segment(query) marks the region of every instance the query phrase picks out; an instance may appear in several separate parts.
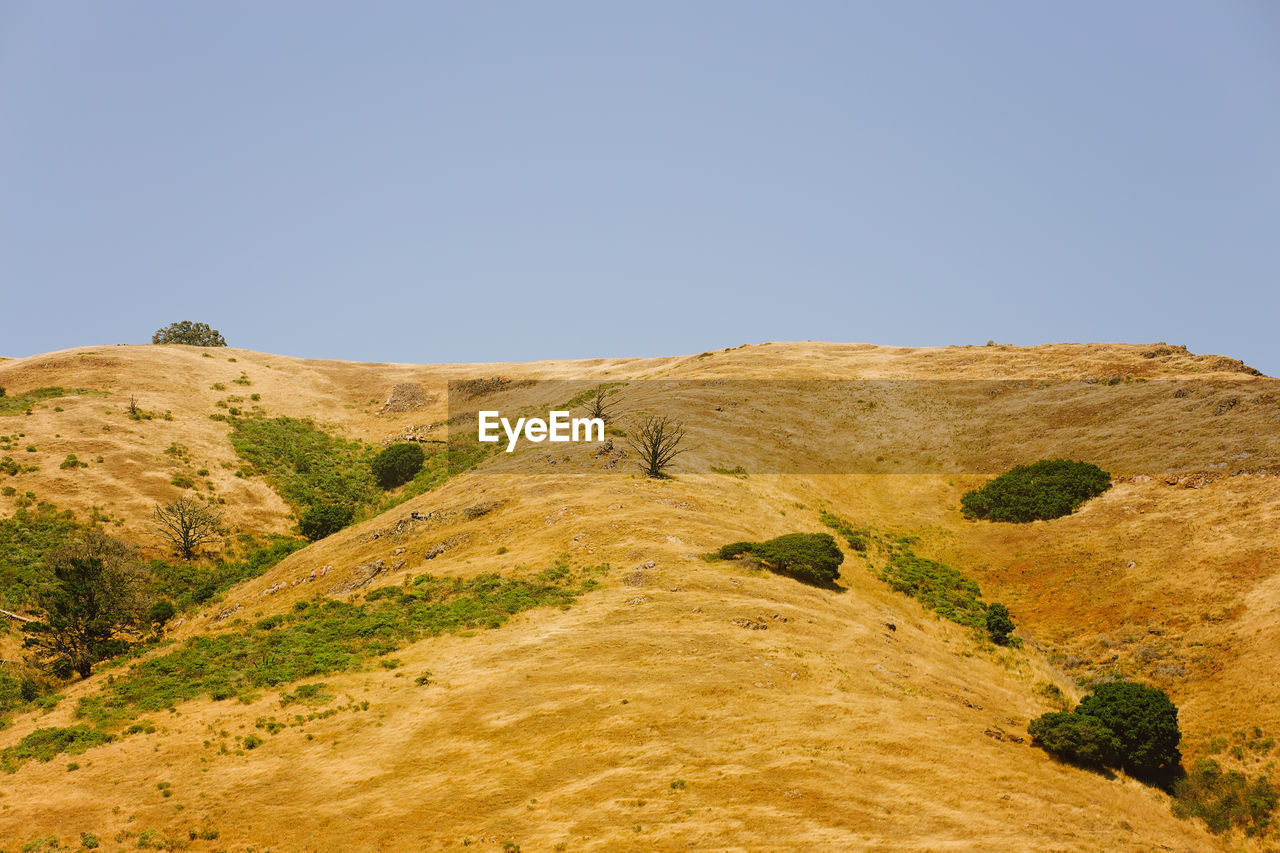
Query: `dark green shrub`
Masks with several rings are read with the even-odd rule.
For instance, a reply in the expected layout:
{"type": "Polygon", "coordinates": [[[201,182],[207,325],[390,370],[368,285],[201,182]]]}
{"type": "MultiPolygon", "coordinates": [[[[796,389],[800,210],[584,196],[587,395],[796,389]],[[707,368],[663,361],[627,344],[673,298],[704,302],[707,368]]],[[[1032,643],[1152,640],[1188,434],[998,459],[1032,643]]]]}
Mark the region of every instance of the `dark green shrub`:
{"type": "Polygon", "coordinates": [[[1171,785],[1181,774],[1181,754],[1178,748],[1181,736],[1177,721],[1178,710],[1165,692],[1157,688],[1132,682],[1112,682],[1097,686],[1093,694],[1085,697],[1072,713],[1052,712],[1033,720],[1027,729],[1036,742],[1052,754],[1081,764],[1122,768],[1136,778],[1165,787],[1171,785]],[[1099,726],[1112,737],[1107,738],[1099,726]]]}
{"type": "Polygon", "coordinates": [[[315,504],[306,509],[299,521],[299,529],[303,536],[312,541],[318,541],[348,526],[354,518],[355,508],[348,504],[315,504]]]}
{"type": "Polygon", "coordinates": [[[1086,715],[1062,712],[1051,712],[1031,721],[1027,729],[1034,742],[1052,755],[1066,761],[1088,767],[1115,766],[1119,761],[1120,744],[1114,733],[1098,719],[1086,715]]]}
{"type": "Polygon", "coordinates": [[[76,549],[64,549],[53,566],[54,584],[36,592],[33,598],[41,619],[23,624],[24,646],[33,649],[32,659],[47,665],[56,673],[75,671],[84,679],[90,675],[93,664],[128,648],[126,637],[138,623],[142,614],[142,583],[133,570],[127,546],[100,535],[76,549]]]}
{"type": "Polygon", "coordinates": [[[832,536],[825,533],[791,533],[760,543],[743,542],[733,543],[720,549],[719,556],[723,559],[731,559],[745,553],[752,553],[774,570],[787,573],[805,582],[821,585],[831,585],[839,575],[838,568],[845,558],[832,536]]]}
{"type": "Polygon", "coordinates": [[[0,726],[11,711],[17,710],[34,701],[40,695],[40,686],[34,679],[10,672],[7,668],[0,668],[0,726]]]}
{"type": "Polygon", "coordinates": [[[371,469],[380,486],[385,489],[395,488],[411,480],[423,466],[425,455],[419,444],[406,442],[391,445],[379,453],[371,463],[371,469]]]}
{"type": "Polygon", "coordinates": [[[147,611],[146,618],[149,623],[156,626],[161,626],[168,622],[175,615],[175,608],[172,602],[164,600],[154,602],[147,611]]]}
{"type": "Polygon", "coordinates": [[[1019,523],[1056,518],[1070,514],[1087,500],[1103,493],[1110,487],[1110,475],[1095,465],[1063,459],[1054,459],[1018,466],[997,477],[979,489],[968,492],[961,498],[962,510],[966,517],[1019,523]]]}
{"type": "Polygon", "coordinates": [[[1075,712],[1095,717],[1114,732],[1120,743],[1120,765],[1132,775],[1151,781],[1167,781],[1180,769],[1181,754],[1178,748],[1181,736],[1177,718],[1178,710],[1166,693],[1158,688],[1133,682],[1113,682],[1098,686],[1092,695],[1085,697],[1075,712]]]}
{"type": "Polygon", "coordinates": [[[1175,784],[1174,814],[1180,817],[1198,817],[1204,820],[1210,830],[1216,833],[1222,833],[1234,827],[1242,828],[1248,836],[1254,836],[1266,831],[1271,826],[1272,816],[1280,799],[1276,789],[1264,775],[1251,782],[1242,773],[1235,771],[1224,772],[1216,761],[1207,758],[1199,760],[1188,775],[1175,784]]]}
{"type": "Polygon", "coordinates": [[[763,542],[759,555],[763,561],[782,571],[788,572],[803,580],[820,584],[832,584],[839,575],[838,567],[843,563],[844,556],[832,536],[825,533],[792,533],[763,542]]]}
{"type": "Polygon", "coordinates": [[[988,606],[985,621],[987,633],[994,644],[1001,645],[1007,645],[1010,639],[1010,635],[1015,628],[1014,623],[1006,606],[997,602],[988,606]]]}

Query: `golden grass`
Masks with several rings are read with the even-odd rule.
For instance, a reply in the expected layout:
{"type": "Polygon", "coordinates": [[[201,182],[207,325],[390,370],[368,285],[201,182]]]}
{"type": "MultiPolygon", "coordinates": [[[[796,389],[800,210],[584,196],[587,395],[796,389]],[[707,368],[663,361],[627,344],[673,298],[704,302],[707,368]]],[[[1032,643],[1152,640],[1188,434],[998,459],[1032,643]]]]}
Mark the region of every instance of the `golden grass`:
{"type": "MultiPolygon", "coordinates": [[[[215,613],[240,603],[244,616],[282,612],[374,559],[407,560],[372,586],[424,572],[457,575],[542,568],[566,553],[578,564],[611,563],[605,586],[566,611],[527,611],[499,630],[425,640],[395,654],[404,666],[326,677],[336,705],[369,701],[369,711],[347,711],[269,736],[253,726],[259,716],[289,716],[267,692],[252,705],[198,700],[152,718],[160,728],[80,755],[80,769],[30,763],[0,782],[0,848],[53,832],[69,843],[85,830],[109,840],[119,831],[219,829],[218,841],[193,841],[191,849],[398,850],[468,849],[665,850],[1225,850],[1224,842],[1169,814],[1168,797],[1137,784],[1061,766],[1023,742],[1027,720],[1051,708],[1033,689],[1048,680],[1077,695],[1073,676],[1112,666],[1164,685],[1181,708],[1189,755],[1209,736],[1255,724],[1276,729],[1277,663],[1277,477],[1225,476],[1197,489],[1166,485],[1164,476],[1200,473],[1249,445],[1257,460],[1274,451],[1274,380],[1245,377],[1220,360],[1180,353],[1149,359],[1129,345],[907,349],[813,343],[764,345],[687,358],[442,367],[307,361],[236,350],[124,347],[38,356],[0,365],[0,383],[14,391],[51,385],[105,389],[111,397],[72,398],[0,424],[39,446],[41,471],[23,478],[38,495],[82,512],[107,500],[124,536],[142,538],[151,504],[170,497],[168,443],[188,446],[195,467],[208,467],[233,521],[244,530],[287,530],[288,510],[261,482],[232,477],[225,424],[208,419],[218,398],[260,392],[267,413],[312,417],[340,433],[375,443],[444,417],[444,382],[461,377],[732,379],[789,378],[1072,380],[1127,375],[1153,380],[1111,387],[1125,405],[1102,427],[1091,396],[1054,408],[1064,386],[1035,386],[973,404],[969,385],[949,396],[904,385],[851,427],[831,409],[795,412],[782,390],[764,384],[739,406],[756,432],[702,429],[665,483],[602,470],[588,448],[572,448],[535,476],[524,473],[548,451],[532,446],[299,552],[174,629],[175,638],[228,629],[215,613]],[[842,568],[845,591],[831,592],[696,556],[729,541],[820,529],[819,507],[882,530],[919,535],[918,552],[960,564],[981,582],[987,599],[1006,601],[1029,641],[1025,652],[994,651],[885,588],[852,552],[842,568]],[[965,470],[1045,455],[1101,455],[1114,474],[1154,478],[1120,484],[1070,518],[1021,526],[966,522],[958,514],[959,495],[983,479],[965,470]],[[759,425],[819,434],[823,453],[931,452],[955,471],[930,474],[777,474],[780,436],[759,425]],[[1172,379],[1221,382],[1245,402],[1223,414],[1171,406],[1172,379]],[[429,398],[422,411],[377,415],[393,385],[418,382],[429,398]],[[132,392],[147,411],[171,410],[174,420],[131,421],[120,412],[132,392]],[[395,536],[395,521],[430,510],[458,513],[395,536]],[[325,579],[263,596],[266,588],[331,564],[325,579]],[[257,750],[224,756],[218,747],[248,733],[266,738],[257,750]],[[69,474],[55,465],[67,453],[107,461],[69,474]],[[1153,454],[1150,436],[1175,433],[1184,446],[1153,454]],[[710,465],[743,466],[747,479],[711,474],[710,465]],[[468,520],[462,509],[496,502],[490,514],[468,520]],[[1155,676],[1159,665],[1183,665],[1185,676],[1155,676]],[[447,539],[453,547],[428,562],[426,552],[447,539]],[[734,619],[759,620],[768,630],[741,629],[734,619]],[[254,385],[230,385],[243,369],[254,385]],[[434,684],[413,683],[427,669],[434,684]]],[[[103,673],[72,687],[52,714],[24,716],[0,735],[4,747],[38,726],[71,724],[74,700],[101,684],[103,673]]],[[[653,386],[633,386],[628,406],[663,407],[691,422],[709,422],[698,393],[664,400],[653,386]]],[[[504,392],[504,405],[546,405],[538,385],[504,392]]]]}

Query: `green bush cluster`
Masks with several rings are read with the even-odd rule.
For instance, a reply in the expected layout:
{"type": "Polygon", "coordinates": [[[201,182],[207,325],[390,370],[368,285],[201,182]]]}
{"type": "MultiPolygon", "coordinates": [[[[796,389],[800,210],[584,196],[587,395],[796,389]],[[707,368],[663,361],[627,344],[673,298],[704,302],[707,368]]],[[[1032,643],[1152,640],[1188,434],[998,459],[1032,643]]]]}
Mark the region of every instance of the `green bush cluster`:
{"type": "MultiPolygon", "coordinates": [[[[38,622],[22,623],[30,658],[57,679],[70,678],[76,671],[85,676],[95,663],[124,653],[141,643],[157,640],[158,629],[181,608],[207,600],[246,578],[257,576],[306,543],[275,535],[262,542],[249,535],[239,537],[239,558],[234,550],[207,564],[170,564],[157,559],[145,564],[132,546],[107,536],[94,526],[78,524],[70,511],[60,512],[50,503],[41,503],[33,510],[22,506],[12,517],[0,520],[0,607],[38,614],[38,622]]],[[[45,696],[50,682],[6,667],[0,670],[0,726],[9,714],[56,701],[61,696],[45,696]]]]}
{"type": "MultiPolygon", "coordinates": [[[[42,502],[33,509],[20,508],[10,518],[0,519],[0,605],[8,609],[21,608],[31,602],[31,592],[53,584],[53,575],[49,565],[51,554],[93,535],[93,528],[78,523],[70,511],[59,511],[53,504],[42,502]]],[[[154,559],[147,564],[155,597],[172,602],[179,610],[207,600],[243,580],[260,575],[306,543],[299,539],[276,535],[261,539],[243,534],[227,554],[207,563],[171,563],[154,559]]]]}
{"type": "Polygon", "coordinates": [[[423,466],[425,458],[423,450],[417,443],[405,442],[390,445],[378,454],[371,463],[371,469],[380,486],[385,489],[391,489],[409,482],[423,466]]]}
{"type": "Polygon", "coordinates": [[[923,605],[949,620],[981,630],[986,630],[986,605],[982,602],[980,586],[951,565],[919,556],[907,545],[895,542],[879,576],[895,591],[917,598],[923,605]]]}
{"type": "Polygon", "coordinates": [[[1110,474],[1093,464],[1062,459],[1054,459],[1018,466],[992,480],[979,489],[968,492],[960,500],[965,517],[1019,523],[1052,519],[1071,514],[1086,501],[1103,493],[1110,487],[1110,474]]]}
{"type": "Polygon", "coordinates": [[[805,582],[820,585],[832,585],[839,575],[839,567],[844,560],[844,556],[832,536],[825,533],[791,533],[763,542],[737,542],[722,547],[719,552],[720,559],[732,559],[747,553],[754,555],[773,570],[786,573],[805,582]]]}
{"type": "Polygon", "coordinates": [[[7,664],[4,668],[0,668],[0,728],[11,713],[25,710],[33,706],[44,691],[44,687],[32,677],[9,669],[7,664]]]}
{"type": "Polygon", "coordinates": [[[1027,729],[1036,743],[1060,759],[1085,766],[1122,768],[1135,778],[1168,787],[1181,772],[1180,733],[1177,720],[1178,709],[1161,689],[1139,683],[1118,681],[1100,685],[1071,712],[1051,712],[1032,721],[1027,729]]]}
{"type": "Polygon", "coordinates": [[[1251,781],[1240,771],[1224,771],[1216,760],[1206,758],[1199,760],[1188,775],[1175,784],[1175,798],[1172,808],[1178,817],[1200,817],[1212,832],[1221,833],[1233,828],[1243,829],[1246,835],[1255,836],[1266,832],[1272,825],[1272,818],[1280,799],[1280,794],[1264,775],[1251,781]]]}
{"type": "Polygon", "coordinates": [[[851,549],[868,556],[867,567],[873,567],[871,547],[883,562],[879,570],[879,578],[896,591],[913,597],[944,618],[986,633],[989,638],[998,645],[1018,644],[1011,636],[1015,626],[1007,607],[999,603],[988,604],[982,601],[980,586],[951,565],[917,555],[910,545],[916,540],[905,536],[894,538],[878,534],[868,527],[855,527],[847,520],[822,509],[819,515],[822,522],[845,538],[851,549]]]}
{"type": "Polygon", "coordinates": [[[1113,731],[1096,718],[1086,715],[1067,712],[1049,712],[1031,721],[1027,729],[1035,742],[1051,754],[1083,766],[1097,768],[1118,765],[1121,748],[1120,743],[1113,731]]]}

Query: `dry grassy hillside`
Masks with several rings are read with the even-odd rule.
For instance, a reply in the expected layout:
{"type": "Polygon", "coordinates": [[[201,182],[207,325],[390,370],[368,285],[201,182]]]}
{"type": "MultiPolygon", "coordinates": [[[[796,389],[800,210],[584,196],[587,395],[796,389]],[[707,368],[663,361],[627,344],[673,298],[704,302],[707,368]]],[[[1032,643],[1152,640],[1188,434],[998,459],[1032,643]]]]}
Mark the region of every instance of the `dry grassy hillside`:
{"type": "MultiPolygon", "coordinates": [[[[619,381],[620,412],[670,414],[689,426],[689,447],[665,482],[639,478],[632,459],[586,446],[524,445],[380,515],[312,545],[170,628],[173,640],[227,634],[325,595],[356,602],[418,576],[525,575],[557,564],[610,567],[569,609],[527,609],[503,626],[422,639],[353,671],[320,677],[330,698],[306,709],[313,718],[275,732],[254,723],[292,718],[287,685],[224,701],[198,698],[143,717],[155,726],[76,756],[25,764],[0,788],[0,850],[50,833],[69,846],[91,831],[108,850],[174,838],[196,850],[650,850],[1212,850],[1269,843],[1213,835],[1170,814],[1169,797],[1142,784],[1062,766],[1025,742],[1027,721],[1054,707],[1037,687],[1049,682],[1078,698],[1078,678],[1116,672],[1161,685],[1178,702],[1189,761],[1213,738],[1253,726],[1278,731],[1280,440],[1277,384],[1228,359],[1167,347],[1117,345],[914,349],[810,343],[761,345],[674,359],[451,366],[363,365],[184,347],[110,347],[0,362],[0,383],[12,395],[47,386],[105,392],[53,398],[0,422],[0,433],[22,433],[40,470],[10,480],[79,514],[102,506],[120,535],[142,542],[153,503],[173,498],[171,442],[184,445],[242,531],[290,530],[289,509],[261,478],[241,478],[217,401],[271,415],[310,416],[336,433],[376,444],[409,433],[439,438],[445,419],[472,428],[449,404],[448,379],[513,379],[480,387],[467,405],[540,412],[601,381],[619,381]],[[1024,649],[996,649],[887,588],[856,552],[847,551],[839,591],[815,588],[735,562],[706,562],[698,556],[731,541],[822,529],[820,509],[888,534],[916,536],[916,551],[958,565],[1015,613],[1024,649]],[[960,495],[1010,465],[1051,455],[1097,461],[1117,478],[1116,486],[1068,518],[1020,526],[963,520],[960,495]],[[152,419],[134,421],[124,412],[131,394],[152,419]],[[90,466],[59,469],[69,452],[90,466]]],[[[1,748],[44,726],[72,726],[77,699],[98,694],[127,670],[102,668],[47,714],[25,714],[0,734],[1,748]]]]}

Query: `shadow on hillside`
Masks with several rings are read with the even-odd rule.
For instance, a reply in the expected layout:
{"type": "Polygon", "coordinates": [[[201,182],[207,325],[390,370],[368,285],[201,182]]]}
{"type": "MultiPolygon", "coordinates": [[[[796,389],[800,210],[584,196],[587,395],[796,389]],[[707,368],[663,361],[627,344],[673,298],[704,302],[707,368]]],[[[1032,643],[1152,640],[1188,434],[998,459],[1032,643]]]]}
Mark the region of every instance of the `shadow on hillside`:
{"type": "Polygon", "coordinates": [[[794,580],[806,586],[840,594],[847,592],[847,588],[841,586],[835,581],[820,581],[799,575],[787,570],[776,569],[763,563],[762,568],[766,569],[774,574],[794,580]]]}

